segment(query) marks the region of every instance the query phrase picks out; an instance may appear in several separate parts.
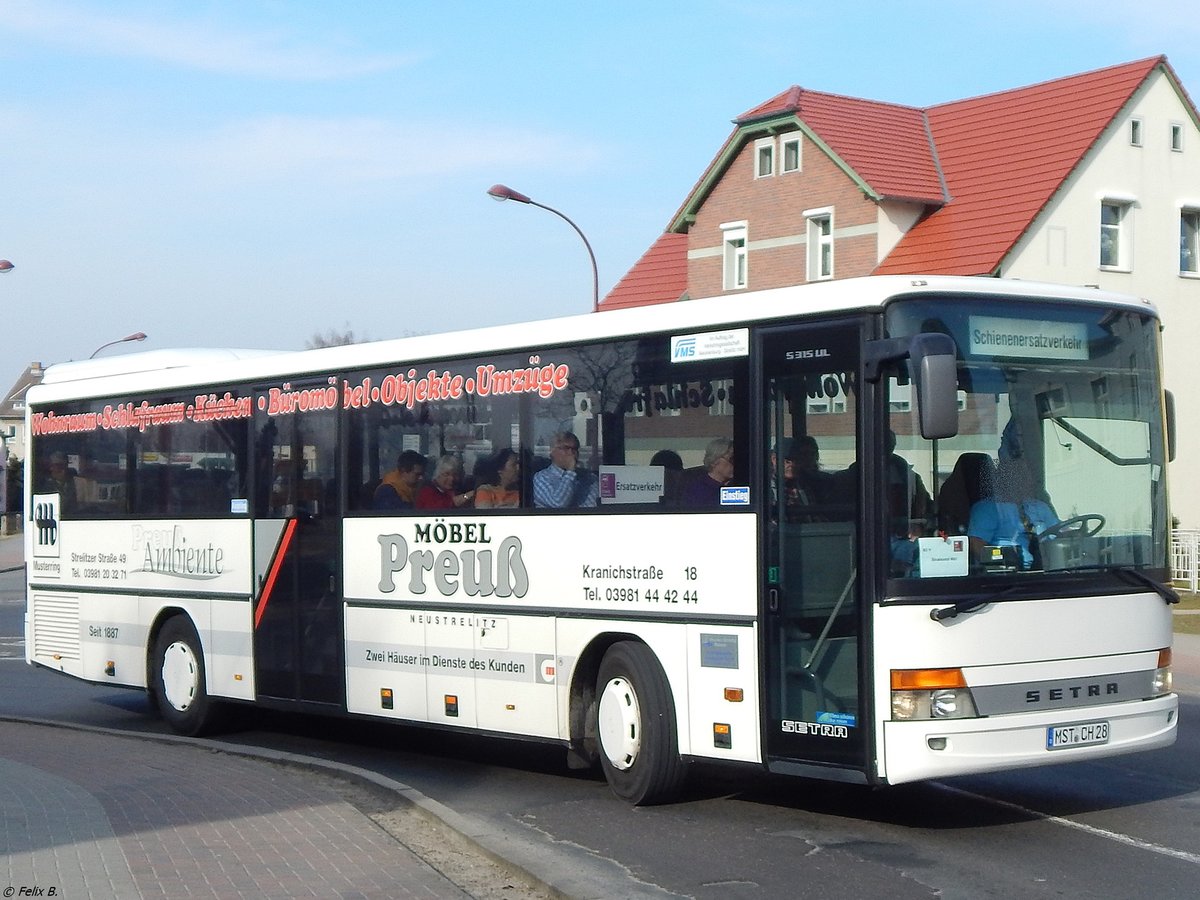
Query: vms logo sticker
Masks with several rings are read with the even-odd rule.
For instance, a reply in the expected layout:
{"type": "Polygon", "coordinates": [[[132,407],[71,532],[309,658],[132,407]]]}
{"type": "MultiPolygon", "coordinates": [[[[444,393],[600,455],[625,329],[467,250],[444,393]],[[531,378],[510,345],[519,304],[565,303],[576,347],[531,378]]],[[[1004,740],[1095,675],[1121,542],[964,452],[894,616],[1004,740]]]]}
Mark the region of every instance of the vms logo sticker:
{"type": "Polygon", "coordinates": [[[686,337],[682,338],[672,338],[671,359],[674,361],[695,359],[697,354],[697,342],[695,337],[686,337]]]}

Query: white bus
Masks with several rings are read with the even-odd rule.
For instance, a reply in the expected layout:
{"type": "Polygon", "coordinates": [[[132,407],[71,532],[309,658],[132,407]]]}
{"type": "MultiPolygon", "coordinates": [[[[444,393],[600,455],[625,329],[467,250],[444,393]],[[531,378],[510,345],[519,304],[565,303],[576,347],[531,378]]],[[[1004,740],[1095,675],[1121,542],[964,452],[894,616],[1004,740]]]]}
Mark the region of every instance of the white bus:
{"type": "Polygon", "coordinates": [[[511,326],[299,352],[159,351],[54,366],[28,395],[26,660],[82,679],[148,690],[170,726],[189,735],[212,729],[232,704],[255,704],[558,742],[572,766],[601,766],[616,795],[637,804],[675,796],[692,761],[719,761],[804,776],[875,785],[1087,759],[1169,745],[1176,737],[1177,696],[1172,692],[1166,467],[1169,441],[1156,312],[1145,302],[1099,291],[989,279],[929,277],[850,280],[511,326]],[[474,505],[485,493],[505,498],[497,509],[474,505]]]}

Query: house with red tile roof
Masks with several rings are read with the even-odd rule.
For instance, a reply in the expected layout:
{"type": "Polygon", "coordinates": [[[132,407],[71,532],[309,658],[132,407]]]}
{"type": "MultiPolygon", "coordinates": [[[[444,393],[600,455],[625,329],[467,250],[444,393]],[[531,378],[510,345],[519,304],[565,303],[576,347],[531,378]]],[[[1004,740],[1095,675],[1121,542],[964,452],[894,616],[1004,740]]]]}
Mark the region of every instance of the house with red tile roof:
{"type": "Polygon", "coordinates": [[[1163,313],[1167,386],[1177,397],[1180,448],[1171,483],[1172,511],[1187,528],[1200,523],[1200,430],[1200,396],[1186,367],[1195,334],[1200,336],[1200,114],[1165,57],[1158,56],[1010,90],[922,108],[844,96],[793,86],[734,119],[732,132],[651,248],[603,300],[601,310],[711,296],[737,297],[740,293],[823,280],[877,274],[956,274],[1092,285],[1146,297],[1163,313]]]}

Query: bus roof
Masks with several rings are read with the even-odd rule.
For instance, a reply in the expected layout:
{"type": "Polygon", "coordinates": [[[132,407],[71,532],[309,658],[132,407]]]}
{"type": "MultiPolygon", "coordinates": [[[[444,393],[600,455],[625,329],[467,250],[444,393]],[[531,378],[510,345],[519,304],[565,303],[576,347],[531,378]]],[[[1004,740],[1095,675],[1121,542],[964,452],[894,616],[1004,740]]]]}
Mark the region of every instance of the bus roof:
{"type": "Polygon", "coordinates": [[[950,293],[987,297],[1030,297],[1127,307],[1157,315],[1151,303],[1132,296],[1090,288],[985,277],[931,276],[869,276],[617,310],[445,333],[384,340],[317,349],[291,351],[215,349],[156,350],[49,366],[43,382],[28,391],[30,404],[67,398],[215,383],[315,375],[399,362],[444,359],[670,331],[687,332],[826,313],[878,309],[896,297],[950,293]]]}

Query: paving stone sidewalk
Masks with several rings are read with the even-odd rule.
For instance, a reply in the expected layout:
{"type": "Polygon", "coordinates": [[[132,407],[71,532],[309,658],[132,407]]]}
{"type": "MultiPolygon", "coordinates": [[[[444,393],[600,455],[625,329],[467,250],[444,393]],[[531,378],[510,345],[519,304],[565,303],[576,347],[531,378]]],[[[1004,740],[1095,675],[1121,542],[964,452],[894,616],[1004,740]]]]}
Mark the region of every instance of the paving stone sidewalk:
{"type": "Polygon", "coordinates": [[[4,897],[51,896],[66,898],[297,898],[464,898],[468,895],[311,774],[199,748],[24,723],[0,722],[0,851],[6,860],[0,870],[0,892],[4,897]]]}

